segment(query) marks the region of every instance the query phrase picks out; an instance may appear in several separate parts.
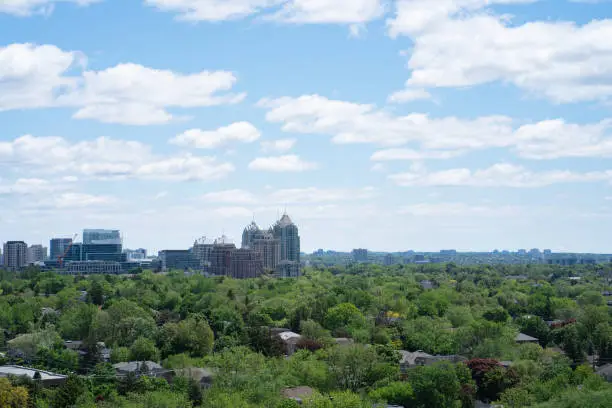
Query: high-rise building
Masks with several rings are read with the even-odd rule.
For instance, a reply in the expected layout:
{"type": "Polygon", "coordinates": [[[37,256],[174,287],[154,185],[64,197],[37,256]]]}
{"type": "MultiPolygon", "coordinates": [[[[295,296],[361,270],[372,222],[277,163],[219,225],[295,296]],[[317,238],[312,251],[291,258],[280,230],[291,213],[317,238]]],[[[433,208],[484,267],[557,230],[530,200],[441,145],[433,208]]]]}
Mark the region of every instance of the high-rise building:
{"type": "Polygon", "coordinates": [[[46,261],[47,257],[47,248],[40,245],[33,245],[28,248],[27,255],[27,263],[30,264],[46,261]]]}
{"type": "Polygon", "coordinates": [[[214,247],[213,243],[206,243],[204,239],[199,241],[196,241],[191,249],[194,258],[198,261],[199,269],[206,270],[210,267],[211,263],[211,254],[214,247]]]}
{"type": "Polygon", "coordinates": [[[209,273],[218,276],[231,276],[231,263],[232,255],[236,250],[236,246],[232,243],[224,236],[214,241],[214,243],[210,255],[210,262],[209,273]]]}
{"type": "Polygon", "coordinates": [[[4,256],[3,260],[3,264],[6,269],[13,270],[19,270],[23,268],[27,265],[27,257],[28,247],[26,243],[22,241],[9,241],[4,244],[3,250],[4,256]]]}
{"type": "Polygon", "coordinates": [[[72,238],[54,238],[50,240],[50,260],[54,261],[58,259],[58,257],[62,256],[72,241],[72,238]]]}
{"type": "Polygon", "coordinates": [[[83,232],[83,244],[87,245],[93,244],[100,245],[98,244],[118,245],[122,244],[119,230],[92,229],[85,229],[83,232]]]}
{"type": "Polygon", "coordinates": [[[280,242],[280,261],[275,268],[277,277],[296,277],[300,275],[300,238],[298,228],[292,221],[290,217],[285,213],[270,229],[272,236],[280,242]]]}
{"type": "Polygon", "coordinates": [[[367,262],[368,260],[368,249],[364,249],[360,248],[362,249],[353,249],[352,253],[353,257],[354,262],[367,262]]]}
{"type": "Polygon", "coordinates": [[[280,240],[274,237],[274,234],[270,231],[265,231],[259,228],[254,221],[243,230],[242,241],[242,249],[251,249],[261,254],[263,261],[263,267],[267,270],[274,270],[280,261],[280,240]]]}
{"type": "Polygon", "coordinates": [[[280,243],[280,260],[285,261],[300,262],[300,240],[298,228],[292,221],[290,217],[285,213],[277,223],[271,228],[274,238],[278,239],[280,243]]]}
{"type": "Polygon", "coordinates": [[[390,266],[395,264],[396,262],[395,258],[394,257],[392,254],[389,253],[385,255],[383,262],[385,266],[390,266]]]}
{"type": "Polygon", "coordinates": [[[262,275],[264,271],[264,264],[261,252],[250,249],[237,249],[231,252],[230,269],[230,276],[237,279],[255,278],[262,275]]]}

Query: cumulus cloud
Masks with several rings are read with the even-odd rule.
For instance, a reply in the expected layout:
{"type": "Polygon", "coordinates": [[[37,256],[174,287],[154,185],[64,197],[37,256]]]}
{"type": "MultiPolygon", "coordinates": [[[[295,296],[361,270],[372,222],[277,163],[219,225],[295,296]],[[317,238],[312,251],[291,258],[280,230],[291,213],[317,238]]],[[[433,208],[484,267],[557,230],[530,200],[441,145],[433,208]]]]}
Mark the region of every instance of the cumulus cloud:
{"type": "Polygon", "coordinates": [[[317,163],[305,161],[296,155],[286,155],[282,156],[259,157],[250,162],[248,167],[252,170],[276,172],[299,172],[317,169],[318,167],[317,163]]]}
{"type": "Polygon", "coordinates": [[[50,193],[65,188],[58,184],[53,184],[47,180],[38,178],[20,178],[13,182],[8,184],[0,184],[0,195],[11,195],[15,194],[20,195],[26,195],[46,193],[50,193]]]}
{"type": "Polygon", "coordinates": [[[40,14],[38,13],[47,14],[53,10],[54,4],[62,2],[73,3],[83,7],[103,0],[2,0],[0,3],[0,13],[5,13],[20,16],[29,16],[33,14],[40,14]]]}
{"type": "Polygon", "coordinates": [[[261,100],[257,105],[267,109],[266,118],[269,122],[282,124],[282,131],[309,134],[319,134],[331,136],[333,142],[338,144],[359,143],[370,143],[383,146],[398,146],[412,142],[420,142],[425,149],[453,149],[493,147],[503,147],[511,144],[512,128],[512,120],[504,116],[486,116],[471,120],[453,117],[433,118],[426,114],[414,113],[404,116],[395,116],[385,110],[377,109],[374,105],[353,103],[347,101],[333,100],[317,95],[304,95],[296,98],[287,97],[261,100]]]}
{"type": "Polygon", "coordinates": [[[145,0],[146,4],[153,6],[162,11],[178,13],[180,19],[192,21],[216,21],[238,19],[253,15],[262,15],[264,19],[274,20],[289,23],[324,23],[353,24],[364,23],[381,17],[385,10],[382,0],[336,0],[332,1],[320,0],[145,0]]]}
{"type": "Polygon", "coordinates": [[[397,214],[419,216],[444,217],[503,217],[517,215],[523,210],[519,207],[515,206],[500,206],[474,205],[463,203],[421,203],[400,207],[397,214]]]}
{"type": "Polygon", "coordinates": [[[52,45],[12,44],[0,49],[0,104],[0,110],[52,107],[72,107],[77,109],[73,118],[98,120],[104,122],[137,125],[161,124],[177,119],[168,109],[175,108],[191,108],[236,103],[244,99],[244,94],[227,93],[234,85],[237,80],[233,73],[226,71],[205,71],[189,74],[178,73],[168,70],[161,70],[130,63],[122,64],[99,71],[83,71],[73,75],[70,70],[85,67],[86,59],[81,53],[62,50],[52,45]]]}
{"type": "Polygon", "coordinates": [[[309,188],[301,188],[283,189],[272,192],[266,199],[267,202],[284,203],[288,204],[307,203],[315,203],[334,202],[369,199],[374,197],[376,192],[373,188],[367,187],[360,189],[349,189],[345,188],[333,189],[311,187],[309,188]]]}
{"type": "Polygon", "coordinates": [[[451,151],[446,151],[442,150],[436,151],[418,151],[411,149],[395,148],[376,151],[371,157],[371,161],[382,161],[405,160],[415,160],[438,159],[449,159],[461,155],[463,152],[459,150],[451,151]]]}
{"type": "Polygon", "coordinates": [[[294,147],[296,143],[296,139],[277,139],[279,140],[265,141],[261,141],[261,147],[264,152],[275,152],[282,153],[286,152],[290,150],[294,147]]]}
{"type": "Polygon", "coordinates": [[[196,156],[189,154],[163,156],[154,154],[150,146],[140,142],[101,137],[90,141],[71,142],[61,137],[36,137],[29,134],[7,142],[0,142],[0,166],[4,165],[30,172],[59,173],[68,173],[72,176],[79,175],[97,178],[132,178],[179,181],[194,180],[208,180],[220,178],[234,171],[234,167],[231,163],[221,162],[214,157],[196,156]]]}
{"type": "Polygon", "coordinates": [[[511,83],[528,92],[561,103],[607,99],[612,95],[612,43],[606,40],[612,36],[612,19],[594,20],[583,25],[562,21],[534,21],[516,25],[506,16],[495,15],[488,7],[496,4],[531,3],[535,0],[400,0],[396,2],[395,16],[388,20],[389,31],[392,37],[403,35],[411,37],[414,44],[408,58],[408,67],[411,72],[405,90],[393,95],[410,94],[411,90],[439,87],[462,87],[497,82],[511,83]]]}
{"type": "Polygon", "coordinates": [[[520,166],[504,163],[500,163],[485,169],[473,170],[466,168],[460,168],[431,172],[424,169],[420,170],[416,169],[408,172],[388,175],[390,180],[401,186],[452,186],[475,187],[497,187],[530,188],[544,187],[554,184],[606,181],[612,180],[612,171],[576,172],[561,170],[538,172],[534,172],[520,166]]]}
{"type": "Polygon", "coordinates": [[[248,122],[238,122],[210,131],[206,131],[199,129],[192,129],[188,130],[183,133],[176,136],[170,140],[170,143],[180,146],[190,147],[202,149],[210,149],[225,145],[232,142],[237,142],[250,143],[259,139],[261,134],[257,128],[248,122]]]}

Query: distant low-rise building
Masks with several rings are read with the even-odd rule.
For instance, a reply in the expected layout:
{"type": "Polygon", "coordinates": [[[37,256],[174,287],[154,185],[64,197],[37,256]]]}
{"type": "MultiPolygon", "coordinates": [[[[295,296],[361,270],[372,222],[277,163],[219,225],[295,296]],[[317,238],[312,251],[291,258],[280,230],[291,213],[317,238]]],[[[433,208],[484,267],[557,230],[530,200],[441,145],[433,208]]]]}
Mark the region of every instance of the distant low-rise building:
{"type": "Polygon", "coordinates": [[[367,262],[368,260],[368,250],[366,249],[360,248],[358,249],[353,249],[352,253],[353,259],[356,262],[367,262]]]}
{"type": "Polygon", "coordinates": [[[67,376],[53,373],[48,371],[14,365],[6,365],[4,366],[0,366],[0,377],[25,377],[32,380],[36,377],[40,376],[40,380],[43,387],[50,387],[59,386],[65,383],[67,379],[67,376]]]}

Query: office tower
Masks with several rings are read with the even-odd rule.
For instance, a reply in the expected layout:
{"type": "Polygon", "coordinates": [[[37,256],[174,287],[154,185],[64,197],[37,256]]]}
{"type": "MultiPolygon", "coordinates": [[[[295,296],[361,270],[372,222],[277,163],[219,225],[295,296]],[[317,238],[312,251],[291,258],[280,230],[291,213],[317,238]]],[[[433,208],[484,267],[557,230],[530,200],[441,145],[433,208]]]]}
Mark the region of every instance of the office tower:
{"type": "Polygon", "coordinates": [[[83,232],[83,244],[88,245],[92,244],[99,245],[103,244],[110,245],[120,245],[122,244],[119,230],[92,229],[85,229],[83,232]]]}
{"type": "Polygon", "coordinates": [[[126,255],[128,261],[133,260],[142,260],[146,259],[147,255],[147,253],[146,249],[141,248],[134,250],[128,249],[124,249],[123,251],[126,255]]]}
{"type": "Polygon", "coordinates": [[[47,256],[47,248],[40,245],[33,245],[28,248],[27,255],[27,263],[29,264],[46,261],[47,256]]]}
{"type": "Polygon", "coordinates": [[[245,228],[242,237],[242,249],[251,249],[261,254],[263,262],[264,269],[269,270],[274,270],[280,261],[280,240],[275,238],[272,232],[261,230],[254,221],[250,225],[245,228]]]}
{"type": "Polygon", "coordinates": [[[54,238],[50,240],[50,261],[57,261],[58,257],[62,256],[72,241],[72,238],[54,238]]]}
{"type": "Polygon", "coordinates": [[[264,264],[262,254],[257,251],[249,249],[237,249],[231,252],[230,269],[230,276],[236,279],[240,279],[255,278],[262,275],[264,271],[264,264]]]}
{"type": "Polygon", "coordinates": [[[368,260],[368,250],[366,249],[353,249],[352,253],[353,257],[354,262],[367,262],[368,260]]]}
{"type": "Polygon", "coordinates": [[[161,264],[161,268],[163,271],[174,270],[178,270],[199,269],[200,263],[194,256],[191,250],[164,250],[159,252],[159,259],[161,264]]]}
{"type": "Polygon", "coordinates": [[[26,243],[22,241],[9,241],[4,244],[3,250],[4,254],[3,264],[6,269],[13,270],[19,270],[23,268],[27,265],[27,256],[28,248],[26,243]]]}

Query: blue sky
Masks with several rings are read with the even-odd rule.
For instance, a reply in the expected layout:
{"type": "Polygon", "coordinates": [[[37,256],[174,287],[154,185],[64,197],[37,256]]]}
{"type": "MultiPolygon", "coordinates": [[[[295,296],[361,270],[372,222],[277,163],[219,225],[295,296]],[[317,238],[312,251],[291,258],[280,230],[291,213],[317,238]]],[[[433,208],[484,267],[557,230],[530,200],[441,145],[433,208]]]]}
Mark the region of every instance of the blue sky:
{"type": "Polygon", "coordinates": [[[242,228],[253,219],[267,227],[285,207],[301,230],[303,250],[369,248],[375,250],[484,250],[540,247],[561,251],[610,252],[609,238],[612,227],[612,97],[612,5],[609,1],[517,0],[127,0],[0,0],[0,240],[24,239],[29,243],[46,243],[51,236],[69,236],[86,228],[121,228],[126,246],[152,249],[187,248],[197,237],[227,235],[238,243],[242,228]]]}

